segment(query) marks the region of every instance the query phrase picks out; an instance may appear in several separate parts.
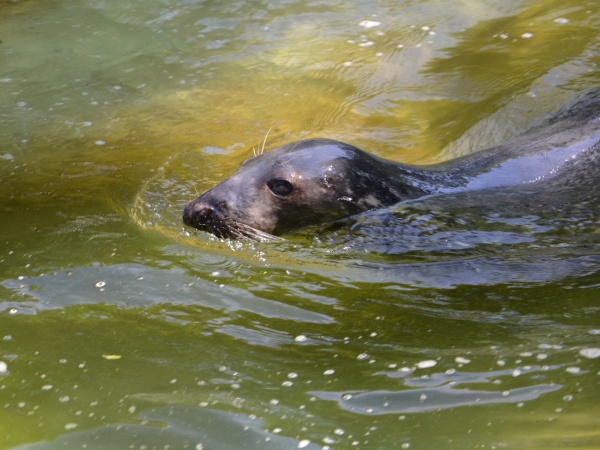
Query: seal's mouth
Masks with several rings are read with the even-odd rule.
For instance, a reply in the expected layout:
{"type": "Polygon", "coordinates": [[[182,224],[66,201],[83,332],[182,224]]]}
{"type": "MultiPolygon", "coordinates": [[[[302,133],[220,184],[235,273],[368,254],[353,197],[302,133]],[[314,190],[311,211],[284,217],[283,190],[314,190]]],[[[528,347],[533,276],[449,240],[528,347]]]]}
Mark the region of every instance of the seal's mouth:
{"type": "Polygon", "coordinates": [[[182,217],[184,224],[195,228],[199,230],[209,232],[219,238],[239,239],[265,242],[280,241],[283,239],[252,227],[246,224],[231,220],[212,207],[201,204],[195,200],[188,203],[184,209],[182,217]]]}

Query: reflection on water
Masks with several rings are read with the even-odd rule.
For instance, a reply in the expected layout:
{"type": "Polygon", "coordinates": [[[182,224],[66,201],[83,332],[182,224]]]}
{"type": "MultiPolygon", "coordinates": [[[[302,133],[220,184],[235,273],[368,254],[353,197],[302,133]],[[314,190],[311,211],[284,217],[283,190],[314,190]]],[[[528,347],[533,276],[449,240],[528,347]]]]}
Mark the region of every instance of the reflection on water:
{"type": "Polygon", "coordinates": [[[224,241],[182,227],[180,213],[187,201],[233,172],[267,138],[267,148],[309,136],[339,139],[393,160],[422,163],[439,161],[497,143],[527,129],[598,84],[597,57],[600,20],[595,0],[578,0],[567,5],[546,0],[389,2],[300,0],[204,2],[170,0],[110,2],[0,2],[0,237],[0,448],[8,448],[434,448],[598,448],[598,294],[599,282],[597,180],[579,186],[576,195],[559,187],[527,204],[513,192],[433,197],[355,217],[343,223],[298,231],[283,242],[264,244],[224,241]]]}
{"type": "Polygon", "coordinates": [[[156,448],[183,448],[202,449],[206,448],[237,449],[242,442],[245,449],[278,449],[285,450],[295,448],[317,449],[322,448],[308,441],[288,438],[264,431],[260,420],[240,414],[225,413],[204,408],[185,408],[176,406],[143,412],[137,419],[153,425],[115,425],[84,432],[77,432],[61,437],[49,444],[26,445],[15,449],[25,449],[38,450],[54,448],[121,448],[125,446],[133,448],[145,447],[149,441],[156,448]]]}
{"type": "Polygon", "coordinates": [[[402,392],[384,391],[376,391],[363,393],[350,391],[342,393],[328,392],[316,392],[312,394],[321,399],[337,401],[341,409],[347,410],[357,414],[375,415],[388,414],[415,413],[437,411],[456,408],[463,406],[484,405],[499,403],[519,403],[535,399],[544,394],[558,390],[562,386],[548,385],[533,385],[529,387],[499,392],[463,389],[456,389],[448,385],[435,388],[428,388],[414,389],[402,392]]]}

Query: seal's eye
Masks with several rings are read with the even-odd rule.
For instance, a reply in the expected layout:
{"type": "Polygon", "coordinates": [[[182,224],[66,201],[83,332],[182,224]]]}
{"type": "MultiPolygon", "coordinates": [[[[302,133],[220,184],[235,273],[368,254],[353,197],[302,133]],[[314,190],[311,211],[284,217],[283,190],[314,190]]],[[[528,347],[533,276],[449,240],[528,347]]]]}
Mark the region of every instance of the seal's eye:
{"type": "Polygon", "coordinates": [[[293,190],[293,187],[291,183],[285,180],[279,179],[269,181],[268,185],[273,193],[279,196],[287,196],[291,194],[293,190]]]}

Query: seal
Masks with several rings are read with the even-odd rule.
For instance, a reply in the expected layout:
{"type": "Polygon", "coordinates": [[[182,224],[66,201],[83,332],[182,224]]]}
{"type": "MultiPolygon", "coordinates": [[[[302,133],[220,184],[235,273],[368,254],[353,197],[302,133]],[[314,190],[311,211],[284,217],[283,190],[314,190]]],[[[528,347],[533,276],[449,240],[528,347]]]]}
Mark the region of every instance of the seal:
{"type": "Polygon", "coordinates": [[[183,223],[223,238],[266,240],[301,227],[332,222],[369,210],[382,208],[421,197],[456,192],[495,189],[518,186],[543,189],[548,180],[559,178],[566,186],[591,175],[597,177],[600,158],[600,90],[587,96],[574,106],[556,114],[552,119],[522,135],[497,146],[439,164],[423,166],[401,164],[379,158],[346,143],[328,139],[311,139],[288,144],[246,160],[234,174],[187,204],[183,212],[183,223]]]}

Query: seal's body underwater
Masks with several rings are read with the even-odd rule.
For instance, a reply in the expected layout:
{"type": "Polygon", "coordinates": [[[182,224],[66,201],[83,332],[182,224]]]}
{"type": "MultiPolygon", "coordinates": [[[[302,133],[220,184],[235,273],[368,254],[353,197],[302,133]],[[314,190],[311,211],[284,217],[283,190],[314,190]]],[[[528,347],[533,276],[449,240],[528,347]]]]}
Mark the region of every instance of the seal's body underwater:
{"type": "Polygon", "coordinates": [[[565,110],[543,125],[503,144],[436,165],[420,166],[400,164],[378,158],[346,143],[325,139],[312,139],[285,145],[245,161],[236,173],[186,205],[182,218],[186,225],[211,232],[219,237],[263,239],[305,226],[332,222],[364,211],[390,206],[403,201],[425,196],[453,192],[520,186],[535,186],[543,189],[546,182],[558,178],[563,184],[575,183],[583,177],[598,176],[600,145],[600,91],[595,91],[571,108],[565,110]]]}

